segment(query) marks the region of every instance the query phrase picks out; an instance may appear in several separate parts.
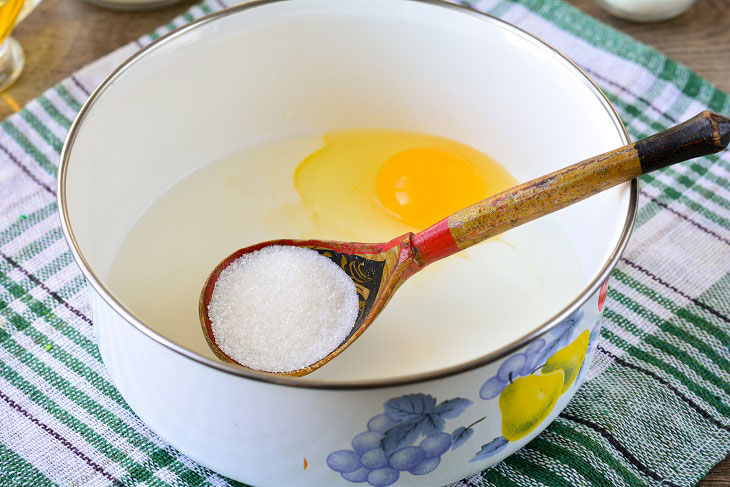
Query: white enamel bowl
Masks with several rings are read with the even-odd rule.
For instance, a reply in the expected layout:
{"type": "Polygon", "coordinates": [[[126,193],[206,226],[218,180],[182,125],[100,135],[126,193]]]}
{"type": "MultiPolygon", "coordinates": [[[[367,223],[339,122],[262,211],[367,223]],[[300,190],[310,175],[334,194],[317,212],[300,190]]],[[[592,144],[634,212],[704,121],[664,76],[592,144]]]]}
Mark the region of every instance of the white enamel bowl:
{"type": "Polygon", "coordinates": [[[522,181],[627,143],[627,136],[609,102],[578,68],[544,43],[501,21],[453,5],[409,0],[291,0],[250,3],[209,16],[152,44],[122,65],[92,96],[74,124],[63,152],[58,194],[64,231],[75,258],[91,284],[94,321],[102,357],[116,386],[134,411],[160,436],[198,462],[226,476],[258,486],[348,486],[359,480],[371,485],[442,485],[482,470],[520,448],[549,424],[575,393],[591,360],[600,320],[599,290],[617,261],[630,233],[636,202],[636,185],[626,184],[556,214],[587,276],[583,287],[553,318],[509,339],[503,347],[446,368],[393,378],[343,381],[270,377],[248,372],[199,356],[152,331],[118,300],[106,281],[117,248],[142,211],[171,185],[198,166],[251,143],[281,135],[350,127],[373,127],[411,130],[448,136],[489,152],[522,181]],[[551,361],[563,365],[534,369],[570,346],[574,347],[551,361]],[[358,450],[386,448],[384,456],[375,451],[366,458],[358,450]],[[371,434],[353,439],[370,421],[371,434]],[[460,428],[485,418],[462,434],[460,428]]]}

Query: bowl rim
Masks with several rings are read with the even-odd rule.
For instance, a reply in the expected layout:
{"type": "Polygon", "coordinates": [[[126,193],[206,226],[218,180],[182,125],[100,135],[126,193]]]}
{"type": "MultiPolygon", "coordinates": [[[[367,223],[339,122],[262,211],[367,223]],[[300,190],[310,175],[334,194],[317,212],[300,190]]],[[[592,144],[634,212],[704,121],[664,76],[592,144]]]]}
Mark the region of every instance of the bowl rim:
{"type": "MultiPolygon", "coordinates": [[[[577,296],[560,311],[530,331],[498,349],[479,357],[451,366],[432,371],[390,378],[358,380],[305,379],[249,370],[204,357],[170,340],[147,326],[115,298],[94,272],[78,246],[71,224],[67,206],[66,182],[71,152],[80,127],[97,100],[121,74],[147,53],[196,28],[225,17],[260,6],[293,0],[254,0],[206,15],[164,35],[137,51],[111,72],[91,94],[73,121],[61,152],[57,190],[57,195],[62,231],[74,259],[87,280],[104,301],[131,326],[157,343],[186,358],[217,371],[239,377],[282,386],[310,389],[363,390],[409,385],[431,381],[468,372],[494,362],[514,352],[550,330],[582,306],[607,279],[618,262],[631,234],[636,214],[638,199],[638,182],[635,178],[629,182],[630,192],[628,210],[617,244],[597,275],[577,296]]],[[[525,39],[560,62],[566,63],[599,100],[616,126],[624,144],[630,144],[630,139],[624,125],[615,108],[591,78],[571,60],[557,49],[522,29],[501,19],[463,5],[449,3],[443,0],[400,0],[404,2],[415,2],[458,11],[478,18],[525,39]]]]}

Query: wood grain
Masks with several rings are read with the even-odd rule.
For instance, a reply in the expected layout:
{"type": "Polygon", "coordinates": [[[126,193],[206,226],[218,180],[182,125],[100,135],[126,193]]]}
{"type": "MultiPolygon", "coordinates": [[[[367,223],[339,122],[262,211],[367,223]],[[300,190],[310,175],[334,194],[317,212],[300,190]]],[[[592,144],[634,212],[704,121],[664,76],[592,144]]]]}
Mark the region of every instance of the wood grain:
{"type": "Polygon", "coordinates": [[[587,13],[642,42],[652,46],[675,61],[685,65],[726,92],[730,92],[730,0],[698,0],[686,13],[667,21],[651,24],[631,22],[613,17],[600,8],[593,0],[566,0],[587,13]]]}
{"type": "MultiPolygon", "coordinates": [[[[78,0],[45,0],[12,34],[20,41],[26,51],[26,66],[22,77],[0,99],[0,119],[4,118],[54,84],[88,63],[150,31],[188,8],[196,0],[187,0],[173,6],[149,12],[137,13],[123,13],[107,11],[78,0]]],[[[690,68],[725,91],[730,93],[730,0],[698,0],[690,10],[678,18],[656,24],[633,23],[611,17],[590,0],[567,0],[582,10],[649,45],[690,68]]],[[[716,466],[699,485],[703,487],[730,486],[730,457],[716,466]]]]}
{"type": "Polygon", "coordinates": [[[719,463],[709,472],[707,476],[698,483],[698,487],[726,487],[730,486],[730,456],[729,456],[719,463]]]}

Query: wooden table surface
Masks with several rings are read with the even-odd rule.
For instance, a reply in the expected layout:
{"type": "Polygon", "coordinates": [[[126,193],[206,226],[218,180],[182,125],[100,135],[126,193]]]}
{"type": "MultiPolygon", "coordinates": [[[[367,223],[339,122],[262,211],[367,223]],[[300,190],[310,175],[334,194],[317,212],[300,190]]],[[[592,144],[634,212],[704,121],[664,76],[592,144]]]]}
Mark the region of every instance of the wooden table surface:
{"type": "MultiPolygon", "coordinates": [[[[152,30],[196,2],[186,0],[172,7],[141,13],[123,13],[107,11],[78,0],[44,0],[40,5],[12,34],[23,44],[26,54],[26,67],[20,79],[8,90],[0,95],[0,119],[4,118],[49,87],[100,56],[152,30]]],[[[639,24],[613,18],[600,9],[590,0],[567,0],[584,11],[650,45],[677,61],[684,64],[725,91],[730,93],[730,0],[698,0],[688,12],[677,18],[657,24],[639,24]]],[[[704,487],[730,486],[730,457],[716,466],[698,485],[704,487]]]]}

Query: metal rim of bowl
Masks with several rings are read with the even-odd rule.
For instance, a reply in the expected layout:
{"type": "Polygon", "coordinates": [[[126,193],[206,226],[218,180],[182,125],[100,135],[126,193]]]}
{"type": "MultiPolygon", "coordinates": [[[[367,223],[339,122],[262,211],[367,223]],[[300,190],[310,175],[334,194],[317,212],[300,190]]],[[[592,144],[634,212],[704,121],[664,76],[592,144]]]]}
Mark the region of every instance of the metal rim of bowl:
{"type": "MultiPolygon", "coordinates": [[[[114,298],[112,294],[95,274],[81,252],[71,227],[66,202],[66,178],[70,155],[79,127],[101,94],[126,70],[149,51],[191,30],[220,18],[259,6],[291,0],[257,0],[232,7],[207,15],[163,36],[136,52],[112,72],[93,92],[83,106],[72,125],[62,150],[59,171],[57,198],[60,210],[62,231],[77,264],[95,291],[129,324],[148,337],[172,351],[201,364],[227,374],[278,385],[312,389],[358,390],[400,386],[426,382],[471,371],[503,358],[547,332],[569,316],[587,301],[609,277],[627,244],[633,227],[638,201],[638,184],[636,178],[630,182],[630,197],[628,210],[618,243],[596,277],[562,310],[531,331],[508,344],[483,356],[455,365],[433,371],[392,378],[360,380],[343,380],[305,379],[251,371],[201,356],[152,330],[114,298]]],[[[599,100],[613,120],[625,144],[631,143],[626,130],[614,107],[599,88],[581,68],[555,48],[522,29],[498,18],[461,5],[452,4],[441,0],[403,0],[433,5],[443,8],[453,9],[477,17],[486,22],[492,23],[525,39],[572,68],[599,100]]]]}

